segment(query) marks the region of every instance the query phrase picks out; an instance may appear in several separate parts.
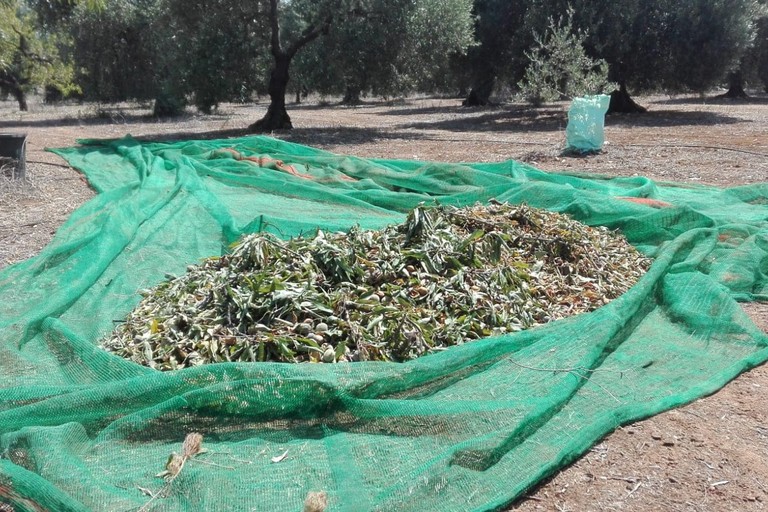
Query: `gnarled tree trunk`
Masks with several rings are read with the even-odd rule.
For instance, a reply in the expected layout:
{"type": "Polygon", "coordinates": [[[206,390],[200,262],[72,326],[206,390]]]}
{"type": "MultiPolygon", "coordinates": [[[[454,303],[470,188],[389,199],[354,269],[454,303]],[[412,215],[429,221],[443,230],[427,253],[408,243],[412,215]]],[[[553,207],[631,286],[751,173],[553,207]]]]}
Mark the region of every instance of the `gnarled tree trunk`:
{"type": "Polygon", "coordinates": [[[484,106],[489,104],[491,95],[495,84],[495,76],[491,74],[479,77],[466,98],[462,103],[463,106],[471,107],[476,106],[484,106]]]}
{"type": "Polygon", "coordinates": [[[609,107],[607,114],[618,113],[646,113],[647,109],[636,103],[631,97],[628,92],[625,84],[621,84],[619,89],[611,93],[611,97],[609,107]]]}
{"type": "Polygon", "coordinates": [[[286,109],[286,94],[289,77],[289,69],[291,61],[300,48],[327,32],[332,20],[329,15],[323,20],[311,25],[303,31],[302,35],[287,48],[283,48],[280,39],[280,30],[278,12],[278,6],[279,0],[270,0],[270,10],[269,17],[271,28],[270,48],[274,59],[274,64],[270,76],[268,90],[270,97],[270,103],[265,117],[249,126],[249,130],[253,132],[269,131],[292,128],[292,124],[286,109]]]}
{"type": "Polygon", "coordinates": [[[727,92],[717,96],[717,98],[744,99],[749,97],[744,89],[743,73],[739,70],[730,72],[728,76],[729,84],[729,88],[727,92]]]}
{"type": "Polygon", "coordinates": [[[28,111],[28,106],[25,93],[20,87],[10,88],[10,92],[12,93],[18,104],[19,110],[24,112],[28,111]]]}
{"type": "Polygon", "coordinates": [[[28,106],[26,96],[26,94],[18,80],[14,75],[8,73],[0,74],[0,86],[5,91],[11,94],[16,99],[20,111],[28,111],[28,106]]]}
{"type": "Polygon", "coordinates": [[[291,129],[292,125],[290,117],[287,112],[285,99],[289,78],[289,69],[291,57],[284,53],[275,56],[275,63],[270,75],[268,90],[270,98],[270,103],[266,115],[260,120],[250,125],[249,129],[254,132],[264,132],[283,129],[291,129]]]}
{"type": "Polygon", "coordinates": [[[345,94],[341,102],[342,104],[347,105],[359,105],[361,102],[361,90],[359,86],[351,85],[347,85],[345,90],[345,94]]]}
{"type": "Polygon", "coordinates": [[[607,114],[618,113],[646,113],[647,109],[639,105],[633,100],[628,92],[626,84],[626,65],[620,62],[616,68],[616,78],[619,85],[619,89],[611,93],[611,97],[609,107],[607,114]]]}

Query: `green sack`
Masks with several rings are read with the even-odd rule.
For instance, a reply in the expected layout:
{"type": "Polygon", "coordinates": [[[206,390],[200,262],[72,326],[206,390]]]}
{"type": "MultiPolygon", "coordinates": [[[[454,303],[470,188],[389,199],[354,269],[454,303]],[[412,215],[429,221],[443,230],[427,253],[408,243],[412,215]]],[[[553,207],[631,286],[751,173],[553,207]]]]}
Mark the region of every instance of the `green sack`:
{"type": "Polygon", "coordinates": [[[604,142],[604,119],[610,103],[610,95],[596,95],[575,98],[568,112],[568,124],[566,128],[566,151],[572,151],[584,153],[600,151],[604,142]]]}

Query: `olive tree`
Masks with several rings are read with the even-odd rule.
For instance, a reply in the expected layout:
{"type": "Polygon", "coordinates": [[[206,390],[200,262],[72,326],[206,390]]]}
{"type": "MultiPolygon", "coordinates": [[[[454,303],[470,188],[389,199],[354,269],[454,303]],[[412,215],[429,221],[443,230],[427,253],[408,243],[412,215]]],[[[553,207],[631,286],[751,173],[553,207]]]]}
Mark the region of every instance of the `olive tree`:
{"type": "Polygon", "coordinates": [[[453,56],[463,54],[473,42],[472,35],[471,0],[378,0],[368,4],[368,10],[348,17],[343,22],[331,27],[327,35],[297,58],[296,73],[303,85],[325,94],[344,94],[343,103],[358,103],[362,94],[369,93],[382,96],[400,95],[416,90],[433,92],[449,86],[453,56]]]}
{"type": "Polygon", "coordinates": [[[610,112],[644,111],[632,101],[628,92],[629,85],[638,90],[660,89],[679,92],[690,91],[705,92],[721,82],[737,65],[754,37],[755,0],[630,0],[594,1],[580,0],[573,3],[578,23],[590,29],[590,37],[586,43],[587,47],[608,61],[611,67],[612,79],[619,84],[619,89],[613,93],[610,112]]]}
{"type": "MultiPolygon", "coordinates": [[[[470,48],[461,68],[468,71],[471,88],[464,102],[464,106],[482,106],[488,103],[498,79],[515,84],[522,78],[523,71],[527,63],[525,53],[533,43],[534,27],[525,25],[529,10],[534,7],[531,0],[510,2],[506,0],[474,0],[472,10],[474,18],[474,33],[478,44],[470,48]]],[[[535,28],[540,32],[547,28],[543,25],[535,28]]],[[[551,12],[545,13],[545,20],[551,12]]]]}
{"type": "Polygon", "coordinates": [[[210,113],[221,101],[248,100],[253,90],[263,88],[266,66],[266,11],[261,1],[243,2],[236,0],[201,0],[194,2],[183,0],[110,0],[106,8],[97,12],[81,9],[76,11],[71,24],[75,40],[78,77],[88,98],[104,101],[139,100],[154,100],[154,115],[159,116],[177,115],[190,102],[203,112],[210,113]]]}
{"type": "Polygon", "coordinates": [[[286,93],[290,77],[289,72],[291,64],[298,51],[328,31],[334,20],[346,14],[346,10],[351,8],[346,0],[295,0],[282,3],[278,0],[269,0],[266,14],[269,25],[269,47],[272,58],[268,87],[270,102],[267,112],[263,118],[249,126],[249,130],[257,132],[292,128],[292,123],[286,109],[286,93]],[[291,31],[283,30],[286,26],[292,27],[291,31]]]}
{"type": "Polygon", "coordinates": [[[268,68],[267,48],[269,27],[266,4],[262,1],[218,0],[202,0],[195,2],[184,0],[160,0],[160,9],[153,26],[154,41],[153,45],[157,67],[155,71],[156,81],[161,92],[165,97],[178,103],[187,97],[202,113],[209,113],[222,101],[248,101],[253,90],[263,90],[265,86],[265,75],[268,68]]]}
{"type": "Polygon", "coordinates": [[[604,60],[592,58],[585,53],[584,43],[589,34],[573,27],[573,10],[569,9],[567,17],[558,19],[550,18],[548,30],[543,36],[535,35],[535,46],[526,55],[530,61],[523,78],[519,84],[522,93],[533,105],[538,106],[545,102],[558,100],[571,99],[577,96],[603,93],[616,87],[608,81],[608,65],[604,60]]]}
{"type": "Polygon", "coordinates": [[[416,0],[407,18],[403,49],[399,58],[400,66],[404,74],[409,77],[409,87],[426,92],[441,90],[447,90],[456,84],[451,78],[456,61],[466,55],[468,51],[476,45],[474,34],[474,19],[472,14],[473,0],[416,0]]]}
{"type": "Polygon", "coordinates": [[[155,92],[153,77],[157,67],[157,55],[151,43],[155,36],[153,22],[158,11],[157,3],[153,0],[110,0],[104,9],[94,10],[81,7],[74,11],[69,20],[69,28],[75,42],[73,51],[77,72],[77,78],[86,99],[104,102],[113,102],[129,100],[149,100],[154,98],[155,92]]]}
{"type": "Polygon", "coordinates": [[[362,93],[374,88],[385,93],[399,90],[403,87],[400,79],[401,71],[396,68],[395,63],[402,50],[408,10],[412,0],[373,0],[366,5],[367,9],[351,13],[341,22],[328,27],[327,34],[303,52],[296,64],[297,75],[303,86],[326,93],[334,94],[343,93],[343,104],[359,104],[362,93]]]}
{"type": "Polygon", "coordinates": [[[473,89],[467,99],[467,104],[481,104],[486,103],[497,77],[516,83],[529,65],[525,58],[537,44],[534,35],[546,31],[549,18],[557,18],[572,8],[574,27],[589,35],[582,41],[586,55],[594,59],[603,59],[609,64],[609,79],[618,84],[618,90],[612,93],[611,111],[644,111],[629,97],[629,88],[636,90],[663,89],[673,91],[705,91],[724,80],[729,72],[737,67],[743,54],[750,46],[755,33],[756,0],[529,0],[518,2],[507,2],[500,0],[475,0],[476,34],[481,46],[470,53],[468,65],[473,69],[473,89]]]}
{"type": "Polygon", "coordinates": [[[755,37],[740,61],[740,67],[729,75],[729,91],[722,96],[729,97],[747,97],[744,87],[745,83],[754,86],[758,84],[768,93],[768,0],[760,0],[757,5],[755,17],[755,37]]]}
{"type": "Polygon", "coordinates": [[[15,98],[21,111],[28,110],[27,95],[36,88],[52,86],[65,93],[77,90],[73,80],[73,66],[62,54],[61,49],[69,44],[68,38],[63,33],[56,31],[54,26],[43,24],[44,19],[34,10],[34,5],[21,0],[1,0],[0,5],[0,89],[15,98]]]}

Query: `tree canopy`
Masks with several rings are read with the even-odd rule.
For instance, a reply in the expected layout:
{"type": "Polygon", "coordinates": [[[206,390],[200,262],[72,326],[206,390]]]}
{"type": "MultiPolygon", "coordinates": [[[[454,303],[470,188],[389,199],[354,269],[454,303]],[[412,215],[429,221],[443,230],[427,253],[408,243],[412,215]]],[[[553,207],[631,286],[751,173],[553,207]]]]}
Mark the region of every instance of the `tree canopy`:
{"type": "Polygon", "coordinates": [[[296,58],[296,73],[301,83],[325,94],[343,94],[345,103],[358,103],[362,94],[369,93],[378,96],[394,96],[416,91],[434,92],[452,87],[450,55],[464,53],[473,42],[471,10],[471,0],[376,0],[367,4],[367,11],[356,11],[342,23],[331,27],[327,35],[296,58]]]}
{"type": "Polygon", "coordinates": [[[768,0],[760,0],[757,4],[755,18],[755,37],[751,44],[743,56],[740,65],[739,71],[742,78],[753,83],[760,83],[765,91],[768,92],[768,0]]]}
{"type": "Polygon", "coordinates": [[[60,48],[67,44],[67,33],[44,30],[36,12],[27,4],[17,0],[1,0],[0,5],[0,89],[14,96],[21,111],[27,110],[27,94],[38,86],[54,86],[65,93],[79,89],[73,81],[73,68],[60,54],[60,48]]]}
{"type": "MultiPolygon", "coordinates": [[[[583,42],[586,57],[605,60],[610,66],[610,78],[624,89],[628,86],[637,90],[705,91],[721,83],[751,46],[754,39],[757,10],[755,0],[532,0],[522,2],[506,2],[502,0],[475,0],[475,10],[477,15],[476,32],[481,47],[472,53],[476,96],[468,98],[473,103],[486,101],[489,91],[482,86],[496,78],[506,82],[517,82],[530,66],[541,65],[542,60],[520,59],[521,55],[532,56],[531,49],[538,44],[533,34],[544,34],[551,17],[557,19],[570,9],[574,11],[573,26],[588,35],[583,42]]],[[[547,52],[543,47],[536,57],[547,52]]]]}
{"type": "Polygon", "coordinates": [[[466,105],[486,104],[495,87],[523,93],[535,103],[604,89],[609,80],[618,84],[618,94],[630,107],[629,91],[663,90],[703,92],[736,79],[768,85],[768,0],[418,0],[175,0],[0,0],[0,87],[17,98],[21,109],[29,92],[48,86],[63,92],[82,90],[86,98],[99,101],[154,100],[157,115],[174,114],[190,104],[207,114],[223,101],[250,101],[254,95],[270,94],[268,114],[251,128],[264,131],[291,126],[285,103],[287,90],[339,95],[351,103],[366,95],[388,97],[415,92],[465,93],[471,85],[466,105]]]}

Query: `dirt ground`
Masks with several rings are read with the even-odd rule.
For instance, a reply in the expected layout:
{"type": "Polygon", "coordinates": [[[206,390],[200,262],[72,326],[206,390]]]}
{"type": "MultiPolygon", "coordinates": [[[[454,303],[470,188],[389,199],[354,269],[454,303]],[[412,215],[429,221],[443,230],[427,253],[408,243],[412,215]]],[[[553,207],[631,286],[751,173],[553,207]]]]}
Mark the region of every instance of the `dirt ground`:
{"type": "MultiPolygon", "coordinates": [[[[601,154],[582,158],[562,156],[567,103],[534,110],[518,104],[472,109],[460,108],[460,100],[424,98],[391,103],[373,102],[351,108],[310,102],[288,108],[296,129],[273,136],[336,152],[364,157],[407,158],[448,162],[522,160],[546,170],[628,176],[643,175],[657,180],[705,183],[724,187],[768,181],[768,96],[758,94],[749,100],[717,100],[710,98],[653,96],[639,99],[650,111],[642,116],[609,116],[606,123],[607,144],[601,154]]],[[[518,511],[748,511],[768,509],[768,367],[763,365],[737,378],[719,392],[681,408],[624,427],[607,436],[586,455],[507,509],[518,511]]],[[[214,116],[189,115],[172,121],[157,121],[147,117],[148,110],[132,105],[83,105],[45,106],[32,102],[30,113],[19,113],[12,102],[0,102],[0,133],[28,133],[27,181],[12,180],[0,173],[0,268],[34,255],[43,248],[70,213],[94,195],[80,175],[43,148],[72,146],[78,138],[140,136],[153,139],[218,138],[243,135],[246,126],[263,115],[267,105],[223,105],[214,116]]],[[[745,309],[762,329],[768,331],[768,304],[745,304],[745,309]]]]}

